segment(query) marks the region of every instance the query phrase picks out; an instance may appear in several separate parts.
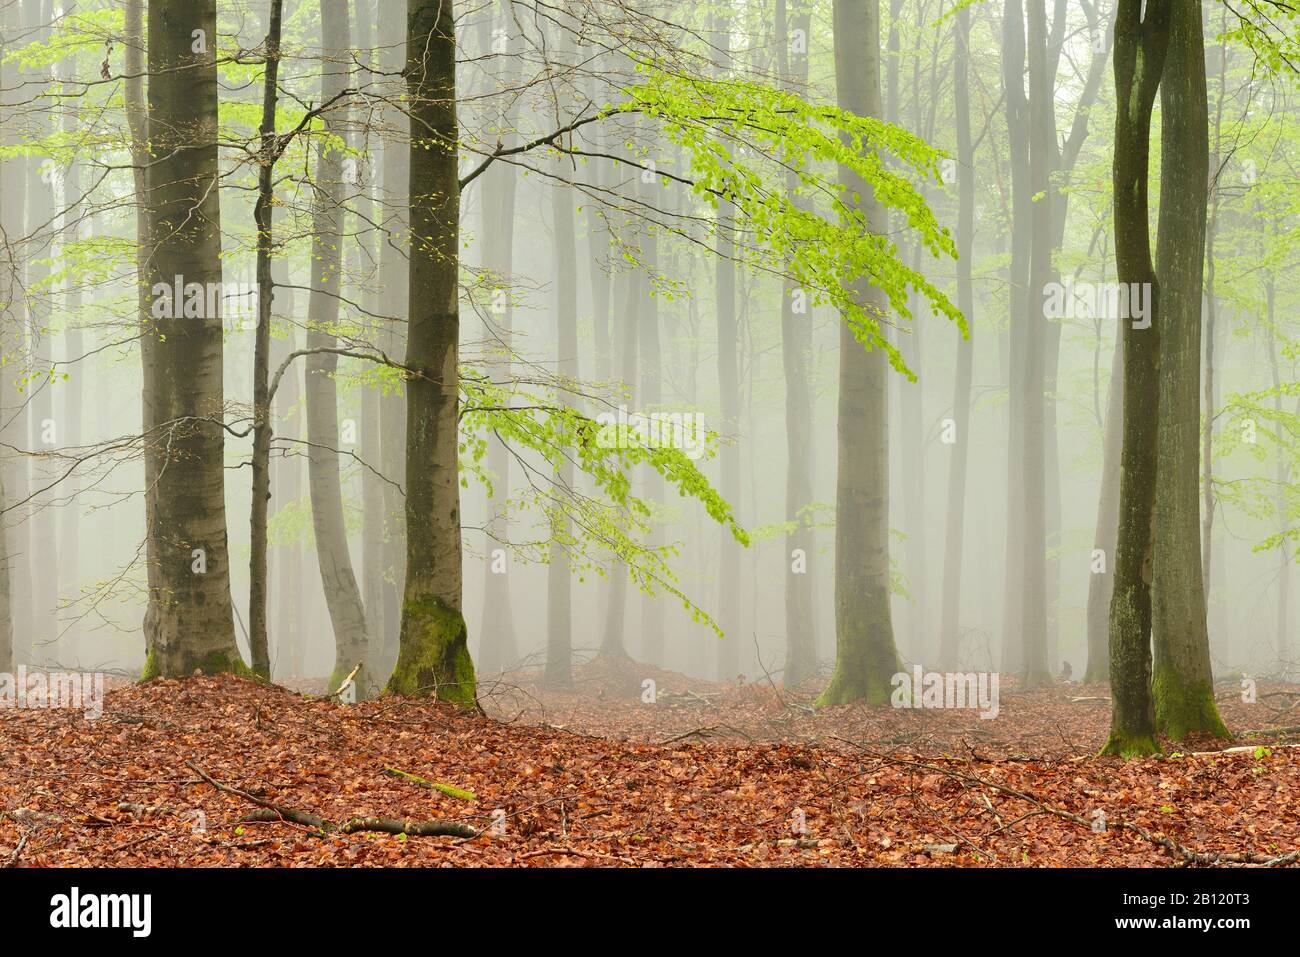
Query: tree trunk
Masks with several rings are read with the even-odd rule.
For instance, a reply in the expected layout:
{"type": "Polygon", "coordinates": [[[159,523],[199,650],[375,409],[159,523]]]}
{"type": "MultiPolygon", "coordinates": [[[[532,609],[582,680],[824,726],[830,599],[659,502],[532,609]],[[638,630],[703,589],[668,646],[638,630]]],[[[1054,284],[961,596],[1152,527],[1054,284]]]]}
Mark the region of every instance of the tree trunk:
{"type": "MultiPolygon", "coordinates": [[[[611,275],[610,266],[611,245],[609,229],[599,202],[585,202],[590,287],[593,317],[593,338],[595,358],[595,374],[599,382],[607,382],[612,374],[613,359],[610,332],[611,275]]],[[[597,192],[606,187],[603,164],[595,163],[588,168],[593,191],[597,192]]],[[[588,129],[592,152],[601,153],[606,151],[599,123],[588,129]]],[[[602,85],[593,77],[590,97],[592,102],[602,102],[602,85]]]]}
{"type": "Polygon", "coordinates": [[[1010,290],[1008,385],[1008,436],[1007,527],[1001,671],[1014,674],[1022,669],[1025,636],[1022,631],[1025,569],[1026,514],[1024,470],[1029,355],[1027,349],[1033,233],[1033,195],[1030,185],[1029,101],[1024,92],[1024,75],[1026,47],[1022,0],[1007,0],[1004,7],[1002,64],[1012,183],[1012,251],[1008,280],[1010,290]]]}
{"type": "MultiPolygon", "coordinates": [[[[808,293],[788,281],[784,284],[781,308],[782,357],[785,388],[786,424],[786,480],[785,521],[791,525],[784,544],[786,654],[784,684],[794,688],[816,673],[817,661],[814,638],[812,577],[809,569],[815,550],[809,516],[803,510],[813,502],[812,401],[810,377],[812,317],[807,312],[808,293]]],[[[790,0],[777,0],[777,49],[780,75],[791,92],[801,93],[808,81],[808,40],[811,28],[811,14],[805,9],[789,14],[790,0]],[[797,48],[791,46],[798,38],[801,42],[797,48]]],[[[793,193],[799,179],[791,170],[786,177],[786,187],[796,203],[802,200],[793,193]]]]}
{"type": "Polygon", "coordinates": [[[1216,245],[1220,214],[1221,194],[1218,182],[1222,163],[1222,121],[1227,92],[1227,19],[1230,11],[1224,6],[1219,31],[1222,35],[1217,56],[1218,89],[1215,109],[1210,174],[1211,207],[1206,228],[1206,287],[1204,401],[1206,415],[1202,437],[1201,463],[1202,473],[1202,575],[1207,604],[1207,619],[1213,599],[1211,589],[1213,578],[1212,546],[1216,504],[1214,484],[1213,453],[1214,420],[1218,402],[1216,376],[1216,336],[1218,329],[1218,303],[1216,289],[1216,245]]]}
{"type": "MultiPolygon", "coordinates": [[[[383,503],[385,514],[383,663],[387,669],[396,661],[406,556],[405,509],[402,482],[405,470],[407,408],[405,391],[394,388],[380,399],[382,469],[388,480],[383,487],[383,503]]],[[[377,345],[389,356],[396,357],[405,353],[404,328],[408,297],[409,197],[409,144],[388,139],[384,145],[382,161],[383,213],[384,230],[380,259],[381,292],[378,306],[385,320],[377,345]]],[[[406,6],[398,0],[378,0],[378,26],[381,67],[397,98],[404,84],[399,78],[406,65],[406,6]]],[[[407,121],[399,108],[388,106],[383,114],[386,127],[404,131],[407,121]]]]}
{"type": "MultiPolygon", "coordinates": [[[[645,296],[637,327],[641,376],[640,402],[643,408],[652,413],[660,411],[662,399],[662,354],[659,321],[658,299],[651,293],[650,277],[658,271],[658,237],[653,226],[649,226],[642,243],[642,250],[647,276],[642,282],[645,296]]],[[[643,594],[641,623],[642,661],[657,666],[664,665],[664,600],[662,595],[643,594]]],[[[644,465],[644,496],[652,502],[663,503],[665,496],[665,482],[662,475],[650,465],[644,465]]],[[[647,547],[658,551],[665,545],[666,535],[661,517],[653,515],[649,519],[652,524],[646,542],[647,547]]],[[[652,183],[642,183],[642,200],[648,208],[660,208],[661,185],[657,177],[652,177],[652,183]]]]}
{"type": "MultiPolygon", "coordinates": [[[[619,360],[619,374],[629,393],[628,402],[638,398],[633,389],[637,376],[638,329],[641,318],[641,307],[646,300],[644,275],[638,268],[624,268],[616,275],[615,290],[624,292],[624,302],[621,321],[615,324],[614,344],[619,360]]],[[[619,558],[613,564],[610,576],[604,626],[599,656],[619,658],[627,656],[625,625],[629,570],[626,562],[619,558]]]]}
{"type": "MultiPolygon", "coordinates": [[[[246,670],[235,644],[224,494],[223,373],[222,274],[217,133],[218,113],[216,0],[151,0],[148,6],[148,89],[149,157],[146,193],[149,210],[148,236],[155,237],[149,260],[154,323],[152,402],[148,412],[156,426],[149,439],[160,447],[152,527],[158,560],[157,620],[153,635],[146,633],[148,648],[145,676],[186,676],[197,669],[207,673],[246,670]],[[191,299],[176,284],[201,292],[200,316],[186,311],[191,299]]],[[[146,370],[145,388],[150,389],[150,373],[146,370]]]]}
{"type": "MultiPolygon", "coordinates": [[[[362,389],[360,433],[362,528],[362,601],[366,616],[367,645],[365,667],[371,686],[379,685],[390,663],[385,657],[385,518],[382,452],[382,389],[372,386],[362,389]]],[[[382,254],[375,241],[382,240],[383,234],[374,224],[379,222],[377,178],[372,171],[373,141],[379,134],[368,130],[353,134],[354,145],[365,159],[364,176],[357,177],[356,241],[349,246],[350,259],[356,263],[352,274],[363,283],[359,296],[365,340],[376,348],[387,333],[380,316],[380,277],[372,268],[382,254]]],[[[363,66],[362,79],[368,90],[377,86],[375,30],[376,11],[368,0],[356,0],[358,45],[363,66]]]]}
{"type": "Polygon", "coordinates": [[[1053,277],[1051,257],[1052,213],[1050,174],[1053,143],[1051,117],[1054,106],[1054,84],[1048,70],[1046,13],[1042,3],[1030,2],[1028,9],[1028,39],[1030,147],[1030,188],[1032,195],[1045,198],[1033,204],[1031,218],[1034,238],[1026,303],[1024,392],[1023,475],[1024,539],[1021,620],[1020,631],[1022,655],[1020,673],[1022,691],[1051,682],[1047,656],[1047,525],[1045,403],[1047,320],[1044,313],[1044,293],[1053,277]]]}
{"type": "MultiPolygon", "coordinates": [[[[494,288],[493,307],[487,312],[486,345],[488,352],[499,356],[488,364],[493,378],[508,384],[512,378],[514,275],[514,243],[518,178],[514,164],[500,161],[484,172],[480,198],[483,219],[482,264],[494,288]]],[[[487,468],[492,477],[492,491],[487,500],[486,545],[489,553],[483,565],[483,603],[478,666],[481,673],[497,673],[515,665],[518,659],[518,639],[513,612],[510,562],[501,571],[491,552],[497,549],[511,550],[509,521],[511,452],[500,438],[488,435],[487,468]]],[[[515,85],[522,42],[510,4],[506,3],[504,17],[505,38],[509,46],[499,78],[500,87],[507,90],[515,85]]],[[[502,147],[514,146],[518,124],[517,97],[508,96],[508,105],[496,125],[502,147]]]]}
{"type": "Polygon", "coordinates": [[[269,393],[272,311],[274,288],[272,272],[273,240],[272,227],[278,81],[283,0],[271,0],[265,44],[266,64],[264,78],[263,109],[260,127],[261,154],[259,158],[258,194],[254,210],[257,244],[258,313],[254,347],[253,396],[253,435],[250,531],[249,626],[250,653],[254,673],[266,678],[271,676],[268,628],[268,514],[271,497],[270,453],[274,427],[269,393]]]}
{"type": "Polygon", "coordinates": [[[1157,257],[1161,304],[1158,369],[1160,387],[1157,453],[1160,471],[1155,498],[1155,554],[1153,579],[1154,693],[1158,728],[1177,741],[1193,730],[1228,736],[1214,702],[1200,546],[1200,389],[1202,308],[1209,157],[1208,108],[1201,5],[1194,0],[1172,2],[1168,52],[1161,85],[1162,119],[1162,182],[1157,257]]]}
{"type": "MultiPolygon", "coordinates": [[[[27,308],[28,345],[32,366],[27,391],[29,406],[29,433],[24,448],[49,454],[63,445],[63,429],[54,416],[55,378],[50,375],[54,362],[50,299],[45,289],[51,270],[56,181],[40,156],[30,156],[26,163],[27,223],[22,251],[27,308]]],[[[58,659],[59,562],[57,524],[59,512],[50,495],[38,495],[33,502],[30,520],[33,618],[30,635],[35,663],[57,663],[58,659]]],[[[52,132],[48,111],[40,108],[41,99],[52,89],[43,68],[23,72],[23,100],[34,101],[36,107],[26,121],[30,136],[40,139],[52,132]]],[[[49,40],[52,16],[49,0],[22,0],[24,41],[41,42],[49,40]]],[[[58,476],[43,455],[30,463],[34,490],[49,486],[58,476]]]]}
{"type": "Polygon", "coordinates": [[[1119,282],[1150,289],[1150,321],[1122,320],[1124,351],[1123,416],[1119,518],[1110,619],[1110,666],[1112,697],[1112,726],[1102,753],[1136,756],[1156,753],[1154,708],[1151,696],[1151,594],[1154,538],[1152,529],[1157,475],[1157,411],[1160,400],[1158,369],[1161,295],[1151,259],[1148,191],[1151,111],[1163,68],[1168,39],[1169,9],[1165,4],[1152,7],[1143,21],[1143,0],[1119,0],[1114,57],[1117,100],[1113,166],[1117,270],[1119,282]]]}
{"type": "Polygon", "coordinates": [[[973,376],[974,295],[972,273],[975,193],[974,159],[971,135],[969,95],[970,35],[970,10],[964,7],[958,12],[955,27],[954,90],[957,144],[958,221],[956,234],[958,305],[971,331],[958,342],[952,416],[955,433],[948,478],[947,525],[945,540],[942,617],[939,660],[941,668],[954,669],[958,665],[960,629],[959,617],[962,581],[967,471],[970,445],[970,394],[973,376]]]}
{"type": "MultiPolygon", "coordinates": [[[[364,606],[350,557],[343,507],[338,448],[340,444],[336,380],[338,355],[317,350],[305,359],[309,487],[316,548],[323,589],[335,640],[336,659],[329,683],[332,691],[366,656],[368,641],[364,606]]],[[[344,217],[342,156],[333,147],[323,144],[318,151],[312,244],[311,289],[308,307],[307,350],[336,349],[335,329],[338,325],[344,217]]],[[[347,88],[350,44],[348,0],[321,0],[323,56],[320,103],[329,103],[347,88]]],[[[324,114],[325,131],[341,138],[347,125],[345,108],[338,104],[324,114]]],[[[359,696],[371,692],[374,681],[362,669],[355,682],[359,696]]]]}
{"type": "MultiPolygon", "coordinates": [[[[306,631],[304,591],[304,549],[301,536],[295,531],[292,538],[281,546],[276,564],[276,662],[280,673],[294,677],[303,677],[304,637],[306,631]]],[[[273,476],[274,495],[271,502],[276,512],[288,506],[298,506],[302,497],[303,474],[301,413],[302,391],[299,364],[295,361],[287,368],[274,397],[276,433],[283,440],[282,455],[277,459],[273,476]]],[[[290,321],[286,339],[272,341],[273,367],[278,368],[283,359],[296,349],[296,321],[290,321]]],[[[280,315],[295,318],[294,304],[296,297],[291,288],[277,288],[274,304],[280,315]]]]}
{"type": "MultiPolygon", "coordinates": [[[[1275,466],[1275,504],[1280,540],[1278,546],[1278,569],[1275,640],[1277,657],[1284,675],[1289,669],[1289,584],[1293,545],[1289,535],[1290,525],[1288,512],[1290,469],[1283,449],[1286,442],[1286,432],[1281,426],[1287,415],[1283,405],[1284,388],[1282,383],[1276,327],[1276,276],[1270,269],[1266,274],[1265,287],[1267,342],[1273,389],[1273,407],[1279,431],[1279,442],[1275,466]]],[[[1270,226],[1276,242],[1277,225],[1275,220],[1270,226]]]]}
{"type": "MultiPolygon", "coordinates": [[[[733,204],[720,198],[716,207],[715,315],[716,323],[721,445],[718,454],[720,469],[719,493],[725,501],[738,509],[741,489],[739,431],[740,409],[738,330],[736,307],[736,275],[733,204]]],[[[739,668],[741,577],[741,547],[727,526],[719,527],[720,558],[718,568],[719,593],[716,618],[724,633],[718,644],[715,678],[719,681],[735,681],[739,668]]],[[[719,76],[725,74],[730,56],[730,22],[724,13],[714,13],[711,27],[716,51],[714,67],[719,76]]]]}
{"type": "MultiPolygon", "coordinates": [[[[890,699],[892,675],[899,669],[890,612],[889,499],[887,392],[888,363],[882,349],[865,350],[846,321],[840,323],[840,361],[835,546],[836,667],[830,683],[818,700],[819,707],[860,700],[881,705],[890,699]]],[[[834,0],[834,29],[837,105],[861,116],[881,117],[879,0],[834,0]]],[[[883,211],[866,182],[842,167],[840,181],[849,192],[859,194],[869,230],[885,229],[883,211]]],[[[880,315],[886,307],[884,294],[864,277],[854,282],[853,293],[867,315],[880,315]]]]}
{"type": "MultiPolygon", "coordinates": [[[[163,445],[158,429],[162,421],[158,404],[161,396],[158,367],[159,337],[151,311],[149,272],[151,256],[149,203],[142,199],[135,204],[136,240],[135,244],[142,383],[141,391],[143,448],[147,605],[142,628],[147,648],[153,648],[160,622],[162,585],[156,517],[157,478],[163,445]]],[[[149,118],[145,86],[145,0],[126,0],[124,15],[124,92],[125,112],[130,135],[134,192],[137,197],[147,197],[149,161],[148,132],[149,118]]]]}
{"type": "MultiPolygon", "coordinates": [[[[554,269],[555,273],[556,372],[567,385],[577,381],[579,370],[577,317],[578,295],[576,229],[573,187],[561,178],[551,185],[551,194],[555,247],[554,269]]],[[[547,573],[547,645],[544,681],[549,688],[566,690],[572,687],[572,578],[567,544],[572,534],[569,514],[560,505],[553,514],[547,573]]],[[[561,497],[574,487],[575,471],[572,459],[565,455],[561,459],[556,477],[561,497]]],[[[566,65],[573,57],[573,43],[566,24],[559,24],[555,32],[560,61],[566,65]]],[[[560,177],[573,168],[562,154],[556,162],[560,177]]],[[[556,123],[561,126],[568,118],[557,108],[556,123]]],[[[561,400],[567,405],[571,401],[563,392],[561,400]]]]}
{"type": "Polygon", "coordinates": [[[469,707],[476,703],[474,668],[469,654],[462,605],[461,537],[458,462],[459,208],[456,102],[456,46],[453,10],[442,0],[408,0],[407,72],[412,141],[410,158],[411,242],[409,277],[408,371],[406,485],[407,560],[398,663],[387,688],[401,695],[430,695],[469,707]]]}
{"type": "Polygon", "coordinates": [[[1091,566],[1087,604],[1087,636],[1088,660],[1083,682],[1087,684],[1104,683],[1110,681],[1109,662],[1109,612],[1114,586],[1114,568],[1119,517],[1120,463],[1122,436],[1124,361],[1123,335],[1119,333],[1114,349],[1106,414],[1104,424],[1102,472],[1094,543],[1094,549],[1100,552],[1104,567],[1091,566]]]}
{"type": "MultiPolygon", "coordinates": [[[[61,644],[66,651],[64,658],[70,666],[79,666],[81,653],[80,598],[81,574],[80,536],[83,515],[79,498],[81,479],[75,472],[66,478],[68,504],[60,527],[59,560],[59,590],[61,602],[67,603],[68,611],[60,626],[61,644]]],[[[90,232],[90,217],[84,212],[80,162],[75,151],[69,158],[63,191],[65,248],[90,232]]],[[[85,372],[77,371],[64,383],[61,445],[70,448],[80,448],[84,443],[83,414],[85,372]]],[[[85,354],[84,336],[81,324],[82,290],[80,284],[69,280],[65,295],[64,351],[67,364],[77,363],[85,354]]],[[[66,109],[63,121],[64,136],[75,142],[80,125],[79,110],[74,107],[66,109]]],[[[68,58],[67,71],[70,76],[75,68],[75,58],[68,58]]]]}
{"type": "MultiPolygon", "coordinates": [[[[560,507],[554,516],[547,574],[548,615],[547,620],[547,651],[544,678],[547,687],[564,690],[572,687],[572,585],[567,542],[572,533],[568,514],[560,507]]],[[[566,381],[576,381],[578,374],[576,246],[573,197],[569,185],[561,183],[552,187],[553,214],[556,234],[556,312],[557,372],[566,381]]],[[[572,460],[565,456],[557,472],[557,480],[561,495],[573,487],[575,472],[572,460]]]]}

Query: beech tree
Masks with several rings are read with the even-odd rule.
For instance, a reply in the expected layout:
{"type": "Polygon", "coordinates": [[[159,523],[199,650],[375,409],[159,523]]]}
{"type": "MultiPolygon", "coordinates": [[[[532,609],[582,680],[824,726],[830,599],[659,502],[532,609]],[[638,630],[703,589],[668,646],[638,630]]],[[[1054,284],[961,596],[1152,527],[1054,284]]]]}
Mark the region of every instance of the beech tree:
{"type": "Polygon", "coordinates": [[[148,162],[146,180],[148,210],[150,311],[143,336],[157,339],[148,348],[147,441],[157,455],[150,528],[156,568],[146,625],[148,652],[145,677],[246,670],[235,643],[225,505],[222,302],[208,291],[222,288],[220,197],[218,187],[216,25],[216,0],[149,0],[146,32],[149,75],[159,78],[148,84],[148,162]]]}

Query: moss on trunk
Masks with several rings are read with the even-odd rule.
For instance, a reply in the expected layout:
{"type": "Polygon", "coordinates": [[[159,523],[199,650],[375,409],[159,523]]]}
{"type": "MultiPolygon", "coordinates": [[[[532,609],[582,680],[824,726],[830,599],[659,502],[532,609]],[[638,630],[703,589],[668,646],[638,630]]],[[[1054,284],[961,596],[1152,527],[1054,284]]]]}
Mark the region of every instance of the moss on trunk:
{"type": "Polygon", "coordinates": [[[262,680],[268,680],[255,674],[237,653],[232,656],[219,651],[214,651],[198,657],[185,653],[183,649],[177,654],[161,656],[155,646],[147,654],[140,681],[147,681],[161,677],[181,678],[193,675],[196,671],[204,675],[230,674],[262,680]],[[162,663],[165,657],[166,664],[162,663]]]}
{"type": "Polygon", "coordinates": [[[1104,755],[1113,755],[1128,759],[1144,757],[1159,754],[1160,750],[1153,736],[1145,733],[1126,733],[1119,729],[1112,729],[1109,738],[1099,754],[1104,755]]]}
{"type": "Polygon", "coordinates": [[[404,609],[398,661],[385,689],[387,693],[409,696],[431,696],[466,707],[473,707],[477,704],[475,671],[467,646],[467,631],[462,613],[433,598],[420,601],[408,601],[404,609]]]}
{"type": "Polygon", "coordinates": [[[1153,690],[1157,727],[1171,739],[1180,740],[1192,732],[1202,731],[1224,738],[1232,737],[1218,714],[1211,683],[1184,681],[1172,666],[1157,666],[1153,678],[1153,690]]]}
{"type": "Polygon", "coordinates": [[[815,702],[815,707],[820,708],[857,702],[863,702],[870,705],[882,705],[890,703],[893,687],[889,675],[867,671],[863,672],[837,664],[830,683],[815,702]]]}

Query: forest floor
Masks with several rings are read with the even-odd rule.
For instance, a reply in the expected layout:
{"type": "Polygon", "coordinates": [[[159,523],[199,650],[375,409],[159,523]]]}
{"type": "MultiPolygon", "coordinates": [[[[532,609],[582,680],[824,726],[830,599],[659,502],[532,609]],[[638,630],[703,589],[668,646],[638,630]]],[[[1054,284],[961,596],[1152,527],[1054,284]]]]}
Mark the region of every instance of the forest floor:
{"type": "Polygon", "coordinates": [[[915,710],[848,706],[812,712],[812,693],[786,692],[770,682],[717,686],[627,661],[580,666],[572,693],[545,691],[532,673],[483,682],[483,715],[425,701],[389,699],[350,705],[232,677],[123,683],[108,691],[99,720],[68,710],[0,710],[0,866],[826,866],[1296,865],[1300,845],[1300,686],[1260,685],[1256,704],[1243,704],[1237,683],[1219,686],[1220,712],[1238,740],[1183,741],[1160,757],[1131,762],[1096,757],[1110,722],[1107,690],[1070,684],[1024,694],[1004,685],[997,720],[982,720],[974,710],[915,710]],[[461,837],[383,832],[434,819],[460,823],[461,837]],[[655,681],[655,702],[645,702],[647,677],[655,681]]]}

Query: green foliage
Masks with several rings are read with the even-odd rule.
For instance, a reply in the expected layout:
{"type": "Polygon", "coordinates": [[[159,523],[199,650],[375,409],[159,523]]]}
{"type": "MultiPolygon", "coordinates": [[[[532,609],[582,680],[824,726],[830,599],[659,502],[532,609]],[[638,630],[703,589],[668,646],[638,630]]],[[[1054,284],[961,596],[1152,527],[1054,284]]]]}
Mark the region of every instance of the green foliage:
{"type": "MultiPolygon", "coordinates": [[[[694,499],[743,546],[750,544],[750,536],[737,522],[733,510],[682,449],[644,445],[630,432],[611,444],[598,422],[557,398],[550,389],[500,385],[469,369],[461,370],[463,434],[460,449],[463,487],[475,478],[493,494],[492,477],[483,466],[489,436],[495,435],[519,456],[527,452],[545,462],[545,468],[519,458],[527,476],[518,505],[527,504],[537,509],[544,529],[536,546],[520,551],[525,560],[547,561],[545,543],[553,537],[565,550],[581,581],[591,572],[604,576],[604,563],[611,557],[625,563],[633,580],[647,595],[662,591],[679,599],[693,619],[722,634],[715,622],[681,590],[669,561],[678,554],[677,544],[650,547],[640,541],[656,514],[653,504],[633,493],[631,477],[639,466],[652,468],[684,499],[694,499]],[[555,476],[565,460],[601,494],[597,497],[561,486],[555,476]]],[[[716,435],[709,434],[704,457],[716,454],[716,435]]],[[[576,384],[557,383],[560,392],[576,384]]]]}
{"type": "Polygon", "coordinates": [[[1230,7],[1237,18],[1233,28],[1227,31],[1226,36],[1242,44],[1253,52],[1259,65],[1273,75],[1290,75],[1292,79],[1300,79],[1300,21],[1300,9],[1287,0],[1242,0],[1240,8],[1230,7]]]}
{"type": "Polygon", "coordinates": [[[871,230],[860,204],[866,199],[837,182],[837,171],[844,167],[860,177],[885,209],[898,213],[925,249],[935,258],[957,257],[948,229],[940,227],[913,179],[940,182],[938,162],[943,155],[919,138],[878,119],[807,101],[796,95],[753,82],[712,80],[671,73],[646,61],[638,66],[645,82],[625,90],[626,102],[605,108],[611,113],[639,114],[658,121],[669,139],[688,151],[693,191],[715,207],[723,198],[735,206],[739,229],[759,247],[738,246],[738,254],[762,270],[772,262],[789,263],[790,279],[808,291],[812,305],[833,305],[867,349],[884,348],[895,370],[915,378],[882,329],[885,317],[865,310],[851,287],[864,276],[885,294],[893,311],[904,320],[912,320],[911,295],[916,293],[968,335],[965,317],[931,281],[902,262],[894,237],[871,230]],[[784,185],[789,170],[799,181],[792,194],[784,185]]]}

